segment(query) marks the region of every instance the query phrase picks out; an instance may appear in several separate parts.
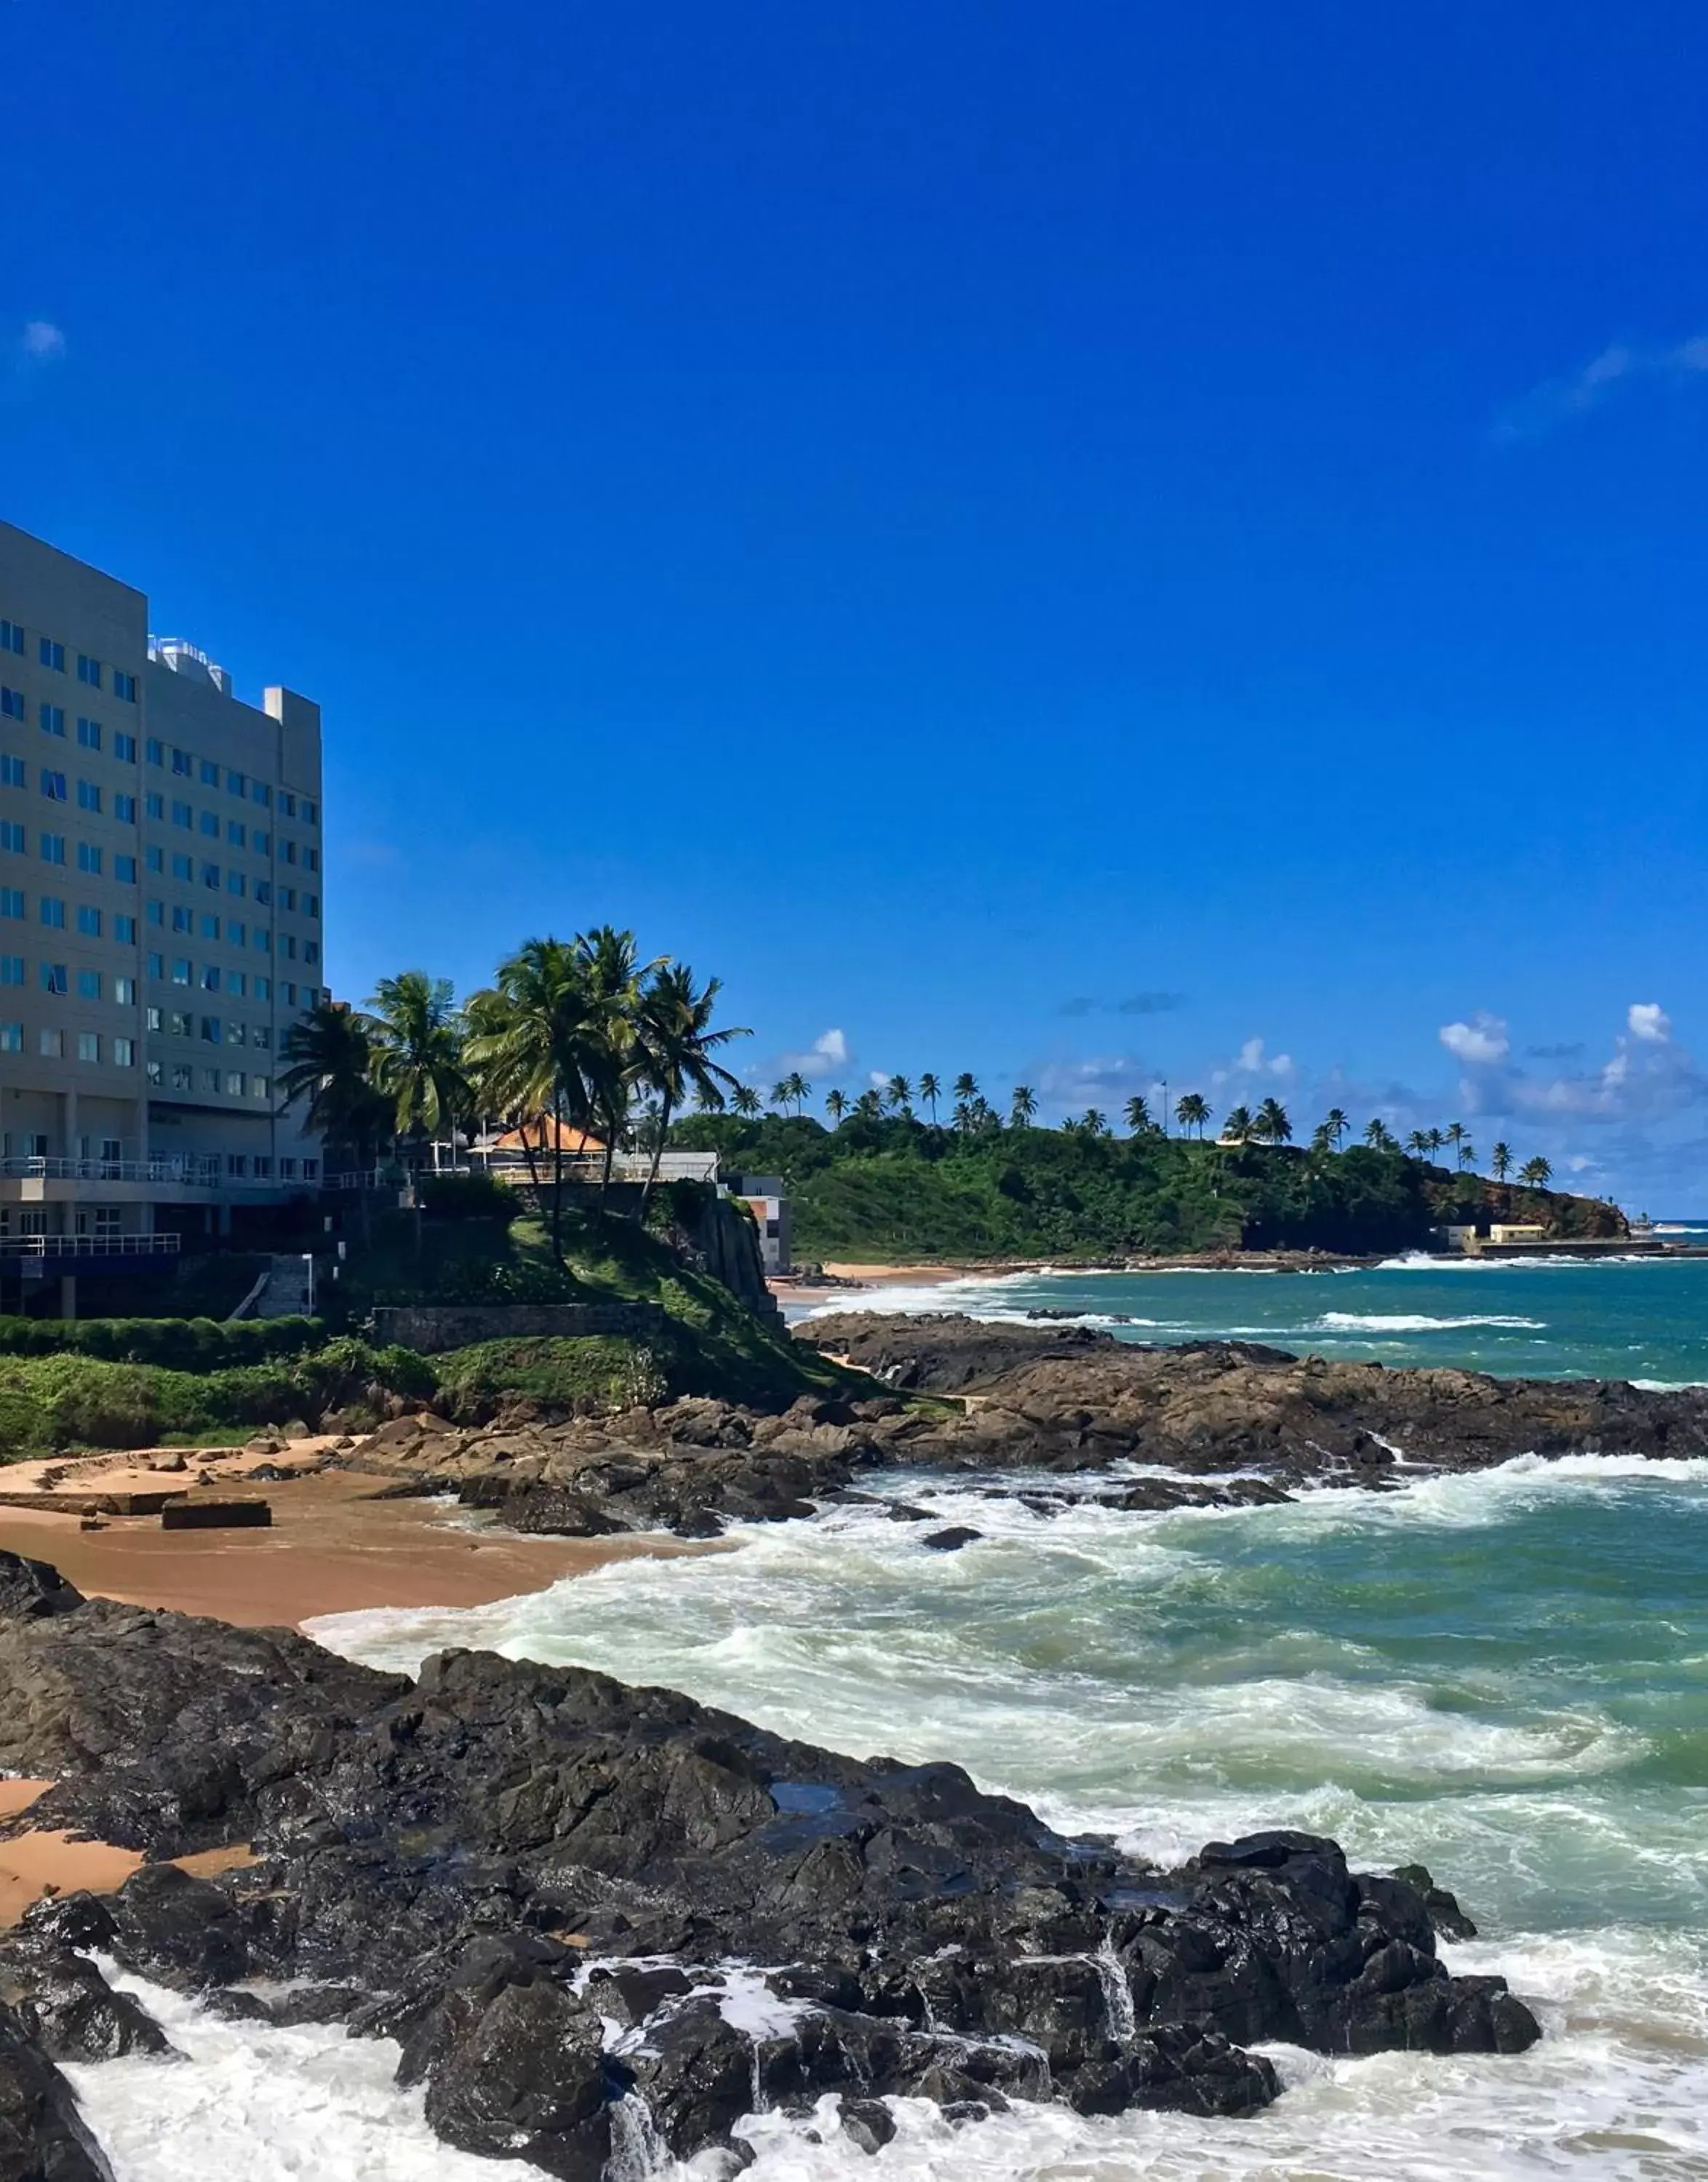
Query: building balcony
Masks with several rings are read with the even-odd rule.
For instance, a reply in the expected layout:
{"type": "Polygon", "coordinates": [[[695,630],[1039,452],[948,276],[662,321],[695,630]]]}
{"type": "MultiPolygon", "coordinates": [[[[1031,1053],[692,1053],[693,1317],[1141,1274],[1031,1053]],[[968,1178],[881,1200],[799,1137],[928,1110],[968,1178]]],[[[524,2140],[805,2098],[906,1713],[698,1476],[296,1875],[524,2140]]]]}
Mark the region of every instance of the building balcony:
{"type": "Polygon", "coordinates": [[[171,1156],[143,1160],[27,1156],[0,1160],[0,1205],[74,1204],[97,1200],[115,1204],[147,1204],[165,1194],[178,1201],[211,1203],[238,1198],[260,1202],[297,1193],[302,1184],[230,1176],[217,1157],[171,1156]]]}

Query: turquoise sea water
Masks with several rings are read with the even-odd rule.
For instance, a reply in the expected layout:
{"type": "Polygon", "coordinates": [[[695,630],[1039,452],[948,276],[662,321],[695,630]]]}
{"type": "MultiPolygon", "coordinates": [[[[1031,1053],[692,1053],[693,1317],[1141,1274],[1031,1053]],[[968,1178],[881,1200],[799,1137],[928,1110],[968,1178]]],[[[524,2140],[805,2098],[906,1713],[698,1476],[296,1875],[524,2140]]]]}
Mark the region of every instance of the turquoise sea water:
{"type": "MultiPolygon", "coordinates": [[[[1526,1458],[1475,1477],[1416,1477],[1392,1496],[1323,1493],[1278,1508],[1134,1516],[1086,1506],[1045,1520],[1015,1498],[1013,1477],[939,1484],[935,1504],[984,1535],[953,1557],[925,1553],[912,1530],[862,1508],[735,1533],[733,1552],[617,1565],[539,1594],[469,1612],[347,1615],[319,1625],[322,1640],[376,1664],[410,1667],[441,1644],[475,1644],[676,1686],[772,1725],[853,1752],[959,1759],[984,1786],[1026,1797],[1060,1825],[1109,1830],[1163,1860],[1250,1826],[1290,1824],[1333,1834],[1367,1867],[1422,1859],[1479,1921],[1482,1937],[1445,1951],[1456,1969],[1504,1970],[1544,2021],[1544,2043],[1516,2059],[1278,2055],[1288,2092],[1269,2113],[1239,2124],[1146,2115],[1095,2122],[1035,2107],[953,2134],[929,2108],[905,2107],[898,2140],[870,2163],[830,2126],[818,2141],[779,2116],[755,2124],[756,2182],[1119,2182],[1136,2175],[1166,2182],[1708,2182],[1708,1463],[1646,1464],[1614,1454],[1547,1465],[1526,1458]]],[[[1332,1277],[1183,1275],[1012,1282],[888,1299],[999,1313],[1040,1305],[1158,1321],[1121,1330],[1145,1339],[1235,1332],[1300,1348],[1539,1371],[1708,1381],[1708,1263],[1394,1269],[1332,1277]]],[[[169,2182],[245,2112],[225,2030],[187,2063],[84,2076],[141,2151],[119,2182],[169,2182]]],[[[291,2109],[323,2161],[275,2171],[342,2177],[349,2121],[380,2096],[336,2050],[263,2057],[241,2046],[242,2068],[292,2078],[291,2109]]],[[[469,2165],[403,2129],[386,2137],[408,2182],[461,2181],[469,2165]]]]}

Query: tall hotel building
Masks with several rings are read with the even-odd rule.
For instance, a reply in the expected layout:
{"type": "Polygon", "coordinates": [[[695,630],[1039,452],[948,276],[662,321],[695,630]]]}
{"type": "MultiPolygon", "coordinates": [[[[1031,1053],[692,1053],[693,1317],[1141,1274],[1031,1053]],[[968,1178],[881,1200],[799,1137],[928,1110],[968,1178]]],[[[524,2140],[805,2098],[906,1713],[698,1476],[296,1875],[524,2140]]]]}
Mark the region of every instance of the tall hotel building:
{"type": "Polygon", "coordinates": [[[266,689],[259,710],[237,699],[224,671],[189,645],[151,636],[143,594],[8,525],[0,523],[0,1275],[109,1273],[170,1255],[184,1240],[229,1232],[234,1207],[275,1204],[319,1182],[319,1149],[295,1112],[280,1119],[275,1078],[283,1033],[324,989],[319,708],[281,686],[266,689]]]}

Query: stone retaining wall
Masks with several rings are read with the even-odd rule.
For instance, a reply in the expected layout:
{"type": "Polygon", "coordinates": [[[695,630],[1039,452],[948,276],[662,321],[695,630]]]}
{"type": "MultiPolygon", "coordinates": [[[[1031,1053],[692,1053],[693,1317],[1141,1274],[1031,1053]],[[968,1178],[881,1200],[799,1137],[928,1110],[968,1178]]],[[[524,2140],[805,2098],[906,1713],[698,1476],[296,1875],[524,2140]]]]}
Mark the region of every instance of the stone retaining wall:
{"type": "Polygon", "coordinates": [[[491,1340],[524,1338],[617,1336],[641,1341],[670,1337],[674,1321],[654,1304],[602,1302],[588,1304],[380,1307],[374,1311],[374,1340],[380,1344],[397,1343],[421,1354],[440,1353],[491,1340]]]}

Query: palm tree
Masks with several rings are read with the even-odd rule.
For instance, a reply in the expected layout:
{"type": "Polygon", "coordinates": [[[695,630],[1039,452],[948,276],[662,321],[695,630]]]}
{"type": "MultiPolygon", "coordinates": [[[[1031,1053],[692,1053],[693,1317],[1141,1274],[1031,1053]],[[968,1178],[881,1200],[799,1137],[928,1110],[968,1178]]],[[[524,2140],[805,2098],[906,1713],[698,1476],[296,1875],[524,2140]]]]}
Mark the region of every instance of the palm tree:
{"type": "Polygon", "coordinates": [[[1332,1152],[1336,1149],[1332,1129],[1326,1119],[1316,1126],[1312,1132],[1310,1149],[1314,1155],[1323,1155],[1332,1152]]]}
{"type": "Polygon", "coordinates": [[[1496,1180],[1504,1185],[1511,1165],[1512,1155],[1510,1146],[1504,1140],[1496,1142],[1491,1155],[1491,1169],[1496,1180]]]}
{"type": "Polygon", "coordinates": [[[1519,1171],[1520,1182],[1536,1189],[1544,1189],[1551,1178],[1551,1166],[1544,1157],[1537,1156],[1527,1160],[1519,1171]]]}
{"type": "Polygon", "coordinates": [[[762,1114],[763,1103],[758,1092],[751,1086],[742,1086],[735,1090],[730,1099],[730,1105],[735,1113],[744,1118],[756,1118],[762,1114]]]}
{"type": "Polygon", "coordinates": [[[928,1105],[933,1126],[936,1125],[938,1100],[941,1094],[941,1085],[936,1075],[929,1072],[921,1074],[918,1083],[918,1094],[921,1100],[928,1105]]]}
{"type": "Polygon", "coordinates": [[[884,1099],[891,1109],[904,1113],[910,1112],[913,1088],[906,1075],[898,1074],[892,1077],[884,1088],[884,1099]]]}
{"type": "Polygon", "coordinates": [[[1421,1129],[1413,1129],[1406,1140],[1406,1152],[1421,1162],[1426,1158],[1433,1148],[1429,1133],[1421,1129]]]}
{"type": "Polygon", "coordinates": [[[374,1086],[391,1103],[398,1135],[413,1144],[417,1166],[423,1164],[425,1147],[443,1130],[450,1129],[466,1101],[468,1087],[461,1068],[461,1027],[450,982],[410,970],[381,981],[371,1002],[374,1086]]]}
{"type": "Polygon", "coordinates": [[[579,936],[575,943],[585,977],[593,1017],[588,1049],[590,1088],[603,1144],[600,1198],[602,1206],[609,1186],[615,1156],[628,1130],[629,1111],[636,1086],[635,1049],[642,983],[664,964],[663,956],[640,964],[633,933],[606,925],[579,936]]]}
{"type": "Polygon", "coordinates": [[[1154,1127],[1146,1099],[1141,1095],[1134,1095],[1127,1100],[1124,1109],[1124,1116],[1130,1132],[1135,1135],[1149,1133],[1154,1127]]]}
{"type": "Polygon", "coordinates": [[[596,1118],[596,1085],[603,1055],[600,1013],[579,945],[549,938],[530,939],[497,969],[494,986],[472,996],[467,1010],[466,1066],[478,1097],[488,1110],[516,1121],[537,1200],[544,1195],[529,1127],[538,1123],[543,1147],[548,1120],[552,1128],[552,1189],[550,1234],[553,1255],[563,1264],[563,1141],[566,1126],[583,1130],[596,1118]]]}
{"type": "Polygon", "coordinates": [[[1475,1167],[1477,1155],[1474,1145],[1467,1136],[1462,1138],[1458,1148],[1459,1164],[1461,1171],[1475,1167]]]}
{"type": "Polygon", "coordinates": [[[834,1087],[825,1094],[824,1107],[833,1127],[839,1127],[850,1102],[840,1088],[834,1087]]]}
{"type": "Polygon", "coordinates": [[[1364,1143],[1371,1149],[1385,1153],[1398,1153],[1401,1148],[1398,1138],[1380,1118],[1377,1116],[1367,1124],[1363,1133],[1364,1143]]]}
{"type": "Polygon", "coordinates": [[[1023,1085],[1016,1085],[1011,1103],[1010,1118],[1012,1126],[1017,1128],[1024,1128],[1029,1126],[1036,1116],[1038,1103],[1032,1088],[1023,1085]]]}
{"type": "Polygon", "coordinates": [[[1255,1130],[1253,1116],[1247,1107],[1242,1104],[1235,1106],[1227,1116],[1223,1127],[1223,1137],[1231,1144],[1243,1145],[1251,1141],[1255,1130]]]}
{"type": "Polygon", "coordinates": [[[1291,1140],[1292,1130],[1289,1118],[1278,1100],[1272,1094],[1262,1101],[1253,1125],[1252,1133],[1273,1146],[1284,1145],[1291,1140]]]}
{"type": "Polygon", "coordinates": [[[969,1106],[979,1095],[979,1086],[972,1072],[964,1072],[956,1078],[952,1088],[957,1103],[969,1106]]]}
{"type": "Polygon", "coordinates": [[[772,1088],[769,1096],[769,1103],[773,1108],[786,1110],[791,1096],[790,1079],[785,1078],[776,1082],[772,1088]]]}
{"type": "Polygon", "coordinates": [[[673,1112],[692,1091],[703,1105],[722,1105],[724,1088],[737,1087],[734,1074],[711,1057],[716,1050],[737,1038],[751,1034],[746,1027],[711,1028],[711,1019],[721,983],[714,977],[696,992],[691,971],[685,964],[668,964],[657,968],[643,992],[637,1016],[635,1049],[638,1080],[657,1094],[659,1108],[652,1160],[642,1194],[642,1217],[657,1179],[673,1112]]]}
{"type": "MultiPolygon", "coordinates": [[[[368,1016],[347,1005],[323,1000],[290,1025],[280,1044],[283,1069],[277,1079],[281,1117],[300,1098],[308,1098],[307,1122],[322,1140],[328,1172],[332,1171],[333,1157],[340,1148],[365,1175],[389,1131],[391,1108],[373,1085],[373,1027],[368,1016]]],[[[357,1190],[363,1238],[369,1232],[370,1199],[366,1185],[357,1190]]]]}
{"type": "Polygon", "coordinates": [[[1201,1142],[1204,1130],[1212,1116],[1212,1109],[1202,1096],[1195,1093],[1190,1093],[1181,1097],[1175,1108],[1175,1117],[1183,1128],[1195,1128],[1201,1142]]]}
{"type": "Polygon", "coordinates": [[[876,1088],[869,1088],[860,1094],[855,1102],[853,1110],[855,1116],[863,1120],[874,1121],[882,1118],[882,1103],[876,1088]]]}
{"type": "Polygon", "coordinates": [[[1427,1133],[1428,1149],[1432,1155],[1439,1154],[1445,1146],[1448,1140],[1443,1131],[1438,1127],[1432,1127],[1427,1133]]]}
{"type": "Polygon", "coordinates": [[[1464,1164],[1462,1149],[1466,1138],[1466,1131],[1463,1123],[1456,1120],[1447,1128],[1445,1133],[1445,1142],[1454,1148],[1459,1167],[1462,1171],[1464,1164]]]}
{"type": "Polygon", "coordinates": [[[1093,1108],[1088,1110],[1081,1118],[1079,1126],[1082,1133],[1089,1138],[1106,1137],[1110,1133],[1106,1117],[1101,1110],[1093,1108]]]}
{"type": "Polygon", "coordinates": [[[1349,1117],[1345,1110],[1337,1106],[1330,1109],[1325,1118],[1324,1126],[1332,1141],[1334,1149],[1338,1151],[1345,1137],[1352,1127],[1349,1117]]]}

